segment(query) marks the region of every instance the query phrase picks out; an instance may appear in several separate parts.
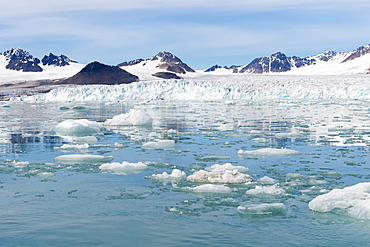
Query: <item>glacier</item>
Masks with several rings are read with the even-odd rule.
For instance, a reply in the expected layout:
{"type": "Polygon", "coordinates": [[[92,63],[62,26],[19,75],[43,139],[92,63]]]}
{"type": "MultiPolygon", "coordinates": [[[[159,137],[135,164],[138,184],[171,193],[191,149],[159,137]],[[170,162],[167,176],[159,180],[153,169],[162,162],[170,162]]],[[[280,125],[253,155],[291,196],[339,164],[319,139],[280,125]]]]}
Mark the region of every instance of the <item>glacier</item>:
{"type": "Polygon", "coordinates": [[[148,100],[244,100],[252,101],[286,99],[370,99],[370,75],[314,76],[295,76],[277,75],[242,75],[212,76],[174,80],[166,80],[144,81],[121,85],[99,85],[65,86],[54,89],[47,93],[31,95],[31,96],[26,95],[12,98],[13,101],[23,101],[32,102],[47,101],[51,102],[60,101],[88,101],[109,102],[113,101],[148,100]]]}

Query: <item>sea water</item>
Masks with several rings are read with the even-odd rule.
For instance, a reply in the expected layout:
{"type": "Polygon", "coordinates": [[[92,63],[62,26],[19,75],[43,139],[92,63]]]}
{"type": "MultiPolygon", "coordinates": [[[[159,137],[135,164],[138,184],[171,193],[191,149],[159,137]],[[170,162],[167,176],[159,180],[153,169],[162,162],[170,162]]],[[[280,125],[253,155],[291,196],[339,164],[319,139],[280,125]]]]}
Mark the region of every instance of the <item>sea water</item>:
{"type": "Polygon", "coordinates": [[[331,191],[370,181],[370,102],[357,100],[266,101],[262,102],[232,101],[159,101],[138,102],[46,102],[42,103],[2,102],[0,114],[0,246],[367,246],[370,242],[370,219],[354,217],[339,209],[324,213],[309,210],[310,201],[331,191]],[[131,112],[145,113],[146,119],[142,124],[115,125],[106,120],[131,112]]]}

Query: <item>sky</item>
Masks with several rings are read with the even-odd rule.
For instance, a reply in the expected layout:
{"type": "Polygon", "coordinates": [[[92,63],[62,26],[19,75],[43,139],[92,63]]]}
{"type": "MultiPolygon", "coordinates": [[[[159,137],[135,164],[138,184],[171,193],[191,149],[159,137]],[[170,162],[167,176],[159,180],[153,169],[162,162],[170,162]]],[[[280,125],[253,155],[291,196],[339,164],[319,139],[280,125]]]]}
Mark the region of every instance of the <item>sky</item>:
{"type": "Polygon", "coordinates": [[[360,46],[370,44],[370,0],[213,0],[130,0],[31,0],[2,1],[0,15],[0,52],[15,48],[22,48],[40,59],[51,52],[57,55],[63,54],[83,64],[96,61],[111,65],[140,58],[149,58],[164,50],[173,53],[194,69],[205,69],[216,64],[224,66],[237,65],[246,65],[255,58],[269,55],[279,51],[289,56],[298,56],[302,57],[319,54],[329,50],[342,51],[352,51],[360,46]]]}

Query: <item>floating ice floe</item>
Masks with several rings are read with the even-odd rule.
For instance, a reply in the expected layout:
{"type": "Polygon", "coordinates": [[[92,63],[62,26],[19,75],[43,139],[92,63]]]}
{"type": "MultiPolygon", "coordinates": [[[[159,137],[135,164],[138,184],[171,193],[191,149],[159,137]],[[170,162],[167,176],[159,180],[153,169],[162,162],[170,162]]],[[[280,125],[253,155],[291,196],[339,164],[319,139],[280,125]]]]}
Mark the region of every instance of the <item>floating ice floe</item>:
{"type": "Polygon", "coordinates": [[[100,164],[112,161],[114,158],[111,156],[94,155],[82,154],[74,154],[70,155],[62,155],[55,158],[54,159],[55,162],[66,164],[100,164]]]}
{"type": "Polygon", "coordinates": [[[248,172],[248,168],[240,166],[234,166],[229,163],[225,163],[227,164],[221,165],[216,164],[210,167],[205,168],[205,170],[200,170],[195,172],[191,175],[187,177],[187,181],[191,182],[204,183],[215,183],[234,184],[247,183],[252,181],[252,177],[249,175],[242,172],[248,172]]]}
{"type": "Polygon", "coordinates": [[[125,162],[119,163],[120,162],[106,163],[100,165],[99,169],[105,172],[116,174],[120,174],[125,175],[132,173],[139,173],[147,169],[148,167],[147,165],[142,162],[134,163],[132,163],[124,161],[125,162]]]}
{"type": "Polygon", "coordinates": [[[242,205],[237,208],[237,209],[240,214],[251,215],[263,215],[278,216],[282,216],[286,215],[287,211],[286,206],[282,203],[263,203],[261,204],[242,205]]]}
{"type": "Polygon", "coordinates": [[[178,169],[173,169],[172,173],[168,174],[167,172],[163,172],[162,174],[154,174],[147,178],[154,179],[160,181],[166,182],[169,181],[177,181],[186,178],[186,174],[185,172],[178,169]]]}
{"type": "Polygon", "coordinates": [[[335,189],[326,194],[318,196],[312,200],[309,204],[309,208],[314,211],[321,212],[331,212],[341,214],[345,214],[355,218],[370,220],[370,182],[365,182],[367,183],[362,183],[341,189],[335,189]]]}
{"type": "Polygon", "coordinates": [[[190,192],[197,193],[220,193],[222,194],[227,193],[231,193],[232,191],[232,189],[224,185],[205,184],[199,186],[193,187],[184,188],[190,192]]]}
{"type": "Polygon", "coordinates": [[[160,141],[150,142],[145,143],[141,146],[144,148],[153,149],[171,149],[175,148],[175,141],[173,140],[158,140],[160,141]]]}
{"type": "Polygon", "coordinates": [[[105,130],[104,126],[97,122],[92,121],[85,119],[81,119],[77,120],[66,120],[58,124],[54,129],[57,135],[62,136],[70,136],[81,137],[92,136],[100,133],[104,131],[105,130]]]}
{"type": "Polygon", "coordinates": [[[62,146],[58,147],[53,147],[55,148],[53,149],[66,151],[75,150],[88,149],[89,148],[89,144],[85,143],[86,144],[63,144],[62,146]]]}
{"type": "Polygon", "coordinates": [[[151,125],[153,121],[153,119],[147,112],[140,110],[131,109],[128,113],[122,114],[115,116],[111,119],[107,119],[105,122],[105,125],[116,126],[124,126],[131,125],[135,126],[140,125],[151,125]]]}
{"type": "Polygon", "coordinates": [[[240,150],[238,152],[239,155],[258,156],[280,156],[293,155],[297,155],[301,154],[301,152],[294,150],[288,149],[284,149],[266,148],[260,148],[262,149],[252,150],[248,151],[240,150]]]}
{"type": "Polygon", "coordinates": [[[256,181],[260,184],[267,185],[272,185],[276,183],[276,181],[274,179],[267,176],[265,176],[261,178],[256,181]]]}
{"type": "Polygon", "coordinates": [[[257,186],[253,189],[247,190],[246,193],[248,195],[263,197],[266,196],[284,196],[285,194],[285,190],[281,188],[276,185],[272,185],[270,186],[257,186]]]}

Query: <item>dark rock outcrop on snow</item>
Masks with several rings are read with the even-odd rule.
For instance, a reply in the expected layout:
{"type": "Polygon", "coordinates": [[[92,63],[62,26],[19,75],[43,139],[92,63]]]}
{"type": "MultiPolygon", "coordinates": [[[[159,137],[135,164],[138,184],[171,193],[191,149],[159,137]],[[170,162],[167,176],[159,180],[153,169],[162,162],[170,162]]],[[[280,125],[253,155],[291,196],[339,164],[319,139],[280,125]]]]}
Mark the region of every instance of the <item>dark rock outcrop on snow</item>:
{"type": "Polygon", "coordinates": [[[366,46],[362,46],[351,52],[351,53],[346,59],[342,61],[342,63],[352,60],[353,60],[362,56],[370,53],[370,44],[366,46]]]}
{"type": "Polygon", "coordinates": [[[51,52],[48,56],[46,55],[44,56],[42,60],[41,60],[43,65],[52,66],[57,66],[62,67],[68,65],[70,65],[70,63],[78,63],[75,61],[71,60],[66,56],[62,54],[59,56],[57,56],[52,53],[51,52]]]}
{"type": "Polygon", "coordinates": [[[12,49],[4,52],[3,54],[8,62],[7,66],[6,64],[6,69],[7,69],[26,72],[41,72],[44,70],[39,66],[40,60],[37,58],[35,58],[29,53],[28,52],[18,48],[14,49],[12,49]]]}
{"type": "Polygon", "coordinates": [[[228,67],[229,66],[223,66],[215,65],[205,70],[204,72],[212,72],[218,70],[216,69],[220,69],[224,68],[222,69],[232,70],[233,73],[238,73],[238,69],[242,66],[233,65],[228,67]]]}
{"type": "Polygon", "coordinates": [[[183,62],[176,56],[169,52],[164,51],[160,52],[151,58],[147,59],[138,59],[127,62],[124,62],[116,65],[120,67],[125,66],[130,66],[138,64],[143,63],[142,65],[145,66],[146,62],[153,61],[158,61],[158,65],[156,66],[157,68],[167,70],[167,71],[181,74],[185,74],[187,72],[196,72],[191,68],[187,65],[187,64],[183,62]]]}
{"type": "Polygon", "coordinates": [[[174,73],[168,72],[158,72],[151,75],[153,76],[164,79],[183,79],[174,73]]]}
{"type": "Polygon", "coordinates": [[[100,63],[95,61],[87,65],[79,72],[75,75],[69,78],[59,81],[58,84],[73,84],[80,85],[103,84],[108,85],[123,84],[128,84],[133,82],[138,81],[138,77],[122,69],[117,66],[111,66],[100,63]]]}

